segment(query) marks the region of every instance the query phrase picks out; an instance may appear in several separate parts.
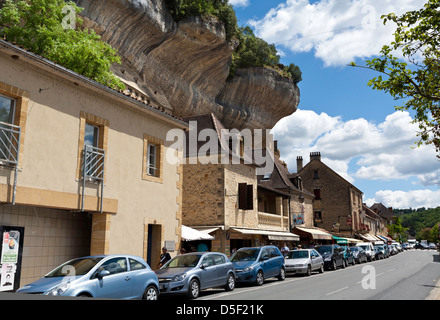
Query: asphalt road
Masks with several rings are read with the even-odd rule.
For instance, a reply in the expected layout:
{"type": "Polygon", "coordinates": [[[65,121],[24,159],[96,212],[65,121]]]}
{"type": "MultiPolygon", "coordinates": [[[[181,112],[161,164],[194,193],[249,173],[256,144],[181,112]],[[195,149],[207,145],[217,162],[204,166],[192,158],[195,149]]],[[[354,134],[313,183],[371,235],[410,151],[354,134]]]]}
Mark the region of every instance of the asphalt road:
{"type": "Polygon", "coordinates": [[[279,281],[275,278],[266,280],[265,284],[260,287],[248,285],[238,285],[233,292],[226,292],[221,289],[204,290],[198,300],[303,300],[364,300],[368,299],[375,300],[423,300],[427,298],[433,289],[439,290],[436,285],[440,278],[440,261],[438,252],[433,250],[410,250],[398,254],[387,259],[360,264],[335,271],[326,271],[322,274],[314,273],[311,277],[299,276],[289,276],[283,281],[279,281]]]}

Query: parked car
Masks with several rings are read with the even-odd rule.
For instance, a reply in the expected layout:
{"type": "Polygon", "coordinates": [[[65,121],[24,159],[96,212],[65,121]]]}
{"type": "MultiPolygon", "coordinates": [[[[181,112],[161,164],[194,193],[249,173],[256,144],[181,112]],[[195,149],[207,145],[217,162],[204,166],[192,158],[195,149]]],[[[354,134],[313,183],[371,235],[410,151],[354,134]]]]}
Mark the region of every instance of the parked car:
{"type": "Polygon", "coordinates": [[[433,249],[436,250],[437,248],[436,244],[432,243],[429,243],[428,247],[429,249],[433,249]]]}
{"type": "Polygon", "coordinates": [[[395,245],[393,244],[391,244],[389,245],[390,249],[390,253],[391,255],[395,255],[399,252],[395,245]]]}
{"type": "Polygon", "coordinates": [[[356,262],[357,263],[361,264],[361,263],[369,261],[365,251],[362,247],[354,246],[356,247],[352,247],[351,250],[353,254],[353,256],[356,262]]]}
{"type": "Polygon", "coordinates": [[[102,298],[135,299],[157,300],[159,295],[159,285],[158,278],[155,273],[143,259],[137,256],[125,255],[103,255],[101,256],[90,256],[73,259],[68,261],[51,271],[42,278],[36,281],[26,285],[17,290],[18,293],[51,295],[56,296],[80,296],[102,298]]]}
{"type": "Polygon", "coordinates": [[[195,252],[175,256],[156,272],[159,279],[160,289],[160,294],[185,294],[192,299],[196,299],[199,295],[201,290],[216,287],[224,287],[226,291],[232,291],[235,287],[235,271],[233,265],[226,255],[222,253],[206,252],[195,252]]]}
{"type": "Polygon", "coordinates": [[[316,250],[320,253],[324,260],[324,264],[325,268],[335,270],[339,267],[345,268],[345,262],[342,248],[338,245],[336,244],[332,244],[334,245],[320,245],[315,247],[316,250]]]}
{"type": "Polygon", "coordinates": [[[363,242],[361,243],[357,243],[356,246],[358,246],[364,249],[366,254],[369,261],[371,261],[375,260],[375,253],[374,248],[372,244],[373,243],[367,242],[363,242]]]}
{"type": "Polygon", "coordinates": [[[381,259],[385,259],[385,248],[381,245],[376,245],[378,246],[374,246],[375,254],[375,259],[379,260],[381,259]]]}
{"type": "Polygon", "coordinates": [[[314,249],[303,249],[299,250],[295,250],[288,252],[285,258],[285,266],[287,274],[291,273],[296,274],[304,274],[310,276],[312,272],[317,270],[321,273],[325,272],[324,271],[324,261],[321,255],[314,249]]]}
{"type": "Polygon", "coordinates": [[[237,250],[231,257],[231,261],[234,265],[237,277],[237,282],[246,282],[255,283],[258,285],[262,285],[265,279],[272,277],[277,277],[281,281],[285,279],[285,268],[284,257],[276,246],[263,246],[261,247],[248,247],[237,250]]]}
{"type": "Polygon", "coordinates": [[[353,253],[350,247],[345,246],[343,247],[342,248],[344,256],[345,262],[346,265],[350,264],[355,265],[356,263],[355,259],[353,255],[353,253]]]}

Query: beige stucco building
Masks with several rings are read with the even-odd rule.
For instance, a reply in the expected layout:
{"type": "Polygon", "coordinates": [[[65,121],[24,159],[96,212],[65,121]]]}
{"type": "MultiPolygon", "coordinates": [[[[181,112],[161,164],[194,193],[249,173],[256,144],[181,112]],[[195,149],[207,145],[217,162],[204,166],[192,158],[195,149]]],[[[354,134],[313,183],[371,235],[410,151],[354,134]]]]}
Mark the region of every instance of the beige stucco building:
{"type": "Polygon", "coordinates": [[[145,258],[154,269],[158,262],[161,247],[166,245],[172,251],[178,249],[180,243],[182,187],[182,168],[180,164],[171,164],[164,159],[169,145],[166,140],[166,133],[172,128],[187,129],[187,124],[173,117],[139,92],[118,92],[108,88],[0,39],[0,93],[1,121],[5,122],[0,127],[0,141],[9,137],[0,155],[0,226],[24,227],[20,280],[21,285],[37,279],[64,261],[80,255],[121,253],[134,254],[145,258]]]}

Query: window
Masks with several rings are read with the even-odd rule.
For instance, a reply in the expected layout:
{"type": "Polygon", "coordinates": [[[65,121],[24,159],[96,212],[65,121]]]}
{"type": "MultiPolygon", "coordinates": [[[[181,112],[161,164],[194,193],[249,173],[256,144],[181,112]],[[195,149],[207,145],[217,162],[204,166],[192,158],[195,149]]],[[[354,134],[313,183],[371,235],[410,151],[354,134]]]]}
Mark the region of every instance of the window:
{"type": "Polygon", "coordinates": [[[253,210],[253,185],[248,185],[245,183],[239,183],[238,197],[239,209],[246,210],[253,210]]]}
{"type": "Polygon", "coordinates": [[[158,182],[163,182],[163,164],[162,160],[163,150],[163,140],[157,138],[146,134],[144,134],[144,145],[143,164],[143,168],[142,179],[147,180],[158,182]]]}
{"type": "Polygon", "coordinates": [[[158,173],[157,166],[157,146],[152,144],[148,144],[147,157],[147,173],[148,175],[157,176],[157,171],[158,173]]]}
{"type": "Polygon", "coordinates": [[[321,196],[320,189],[314,189],[314,195],[316,200],[321,200],[321,196]]]}
{"type": "Polygon", "coordinates": [[[315,211],[314,214],[314,221],[317,222],[321,222],[322,220],[322,215],[321,211],[315,211]]]}
{"type": "Polygon", "coordinates": [[[84,146],[89,145],[87,146],[98,147],[99,139],[99,127],[86,123],[85,127],[84,142],[84,146]]]}
{"type": "Polygon", "coordinates": [[[215,264],[216,265],[218,265],[226,263],[225,257],[223,255],[215,254],[213,256],[215,264]]]}
{"type": "Polygon", "coordinates": [[[314,170],[313,174],[314,173],[313,179],[319,179],[319,174],[318,170],[314,170]]]}
{"type": "Polygon", "coordinates": [[[108,142],[109,121],[92,114],[89,114],[82,111],[80,113],[80,128],[78,144],[77,173],[77,179],[82,181],[83,175],[83,167],[84,155],[86,156],[86,173],[89,178],[94,179],[105,179],[105,174],[104,170],[106,159],[105,153],[106,154],[108,142]],[[86,145],[88,154],[83,154],[86,152],[86,145]]]}
{"type": "Polygon", "coordinates": [[[14,150],[14,145],[15,147],[18,145],[18,141],[17,136],[14,129],[11,125],[13,125],[14,121],[15,111],[15,99],[10,98],[0,95],[0,156],[0,160],[15,161],[17,156],[17,150],[14,150]]]}
{"type": "Polygon", "coordinates": [[[135,270],[139,270],[147,268],[144,266],[146,265],[144,265],[138,261],[131,258],[129,258],[130,268],[131,271],[135,270]]]}
{"type": "Polygon", "coordinates": [[[122,257],[120,258],[114,258],[107,261],[102,264],[99,268],[99,272],[105,270],[110,272],[110,274],[115,274],[127,271],[127,267],[126,258],[122,257]]]}
{"type": "Polygon", "coordinates": [[[209,267],[209,266],[213,266],[214,265],[214,261],[213,260],[212,255],[208,255],[204,257],[202,261],[202,265],[205,265],[209,267]]]}

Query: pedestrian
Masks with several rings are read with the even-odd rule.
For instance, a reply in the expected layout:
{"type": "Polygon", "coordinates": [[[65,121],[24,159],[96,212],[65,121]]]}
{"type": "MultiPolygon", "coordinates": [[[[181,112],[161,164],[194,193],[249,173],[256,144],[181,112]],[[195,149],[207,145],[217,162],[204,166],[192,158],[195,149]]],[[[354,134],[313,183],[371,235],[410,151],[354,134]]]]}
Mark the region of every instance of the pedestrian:
{"type": "Polygon", "coordinates": [[[162,254],[160,256],[159,268],[161,267],[168,262],[171,258],[170,254],[167,252],[167,248],[165,247],[163,247],[162,250],[162,254]]]}
{"type": "Polygon", "coordinates": [[[281,254],[282,252],[283,256],[286,256],[288,254],[289,250],[289,249],[286,243],[284,243],[284,245],[281,249],[281,254]]]}

